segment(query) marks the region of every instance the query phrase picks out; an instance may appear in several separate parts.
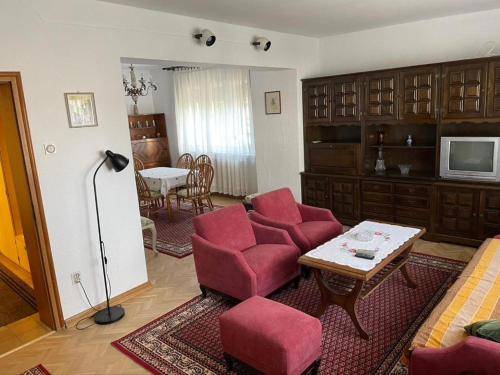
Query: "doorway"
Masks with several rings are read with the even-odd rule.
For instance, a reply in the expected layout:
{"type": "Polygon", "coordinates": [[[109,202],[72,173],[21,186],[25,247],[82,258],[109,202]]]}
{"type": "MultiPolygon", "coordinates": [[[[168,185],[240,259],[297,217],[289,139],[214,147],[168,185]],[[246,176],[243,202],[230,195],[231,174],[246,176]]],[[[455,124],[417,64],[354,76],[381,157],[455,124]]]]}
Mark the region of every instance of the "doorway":
{"type": "Polygon", "coordinates": [[[20,74],[16,72],[0,73],[0,248],[0,291],[3,301],[12,302],[13,306],[0,306],[3,309],[15,308],[10,320],[27,314],[31,311],[37,312],[37,319],[49,330],[61,329],[64,324],[55,277],[37,175],[25,108],[20,74]],[[16,302],[16,296],[21,298],[16,302]]]}

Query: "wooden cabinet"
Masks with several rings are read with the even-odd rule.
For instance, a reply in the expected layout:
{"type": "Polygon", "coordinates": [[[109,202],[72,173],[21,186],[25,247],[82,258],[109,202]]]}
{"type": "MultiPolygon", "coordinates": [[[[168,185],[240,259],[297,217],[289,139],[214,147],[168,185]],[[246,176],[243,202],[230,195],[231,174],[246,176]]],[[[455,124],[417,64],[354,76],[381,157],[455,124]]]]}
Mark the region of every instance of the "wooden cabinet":
{"type": "Polygon", "coordinates": [[[358,197],[359,191],[358,179],[352,179],[333,176],[330,177],[331,191],[332,210],[336,217],[342,222],[351,222],[359,218],[359,206],[358,208],[359,201],[358,197]]]}
{"type": "Polygon", "coordinates": [[[365,82],[365,100],[364,98],[365,118],[368,120],[396,120],[398,116],[398,73],[394,71],[387,72],[380,72],[368,75],[365,82]]]}
{"type": "Polygon", "coordinates": [[[478,227],[479,231],[479,238],[483,239],[500,234],[500,191],[496,190],[481,190],[479,194],[479,206],[478,211],[479,223],[478,227]]]}
{"type": "Polygon", "coordinates": [[[308,154],[309,171],[315,173],[324,173],[339,174],[354,175],[358,174],[361,162],[360,148],[360,144],[336,143],[319,143],[315,144],[311,144],[307,149],[308,154]]]}
{"type": "Polygon", "coordinates": [[[408,69],[400,73],[399,118],[403,120],[409,120],[416,121],[436,119],[437,115],[438,97],[438,80],[440,69],[438,65],[408,69]]]}
{"type": "Polygon", "coordinates": [[[332,85],[332,97],[333,101],[332,120],[335,123],[355,123],[360,121],[360,106],[361,102],[360,98],[361,94],[361,81],[358,74],[354,76],[346,77],[344,76],[334,79],[332,85]]]}
{"type": "Polygon", "coordinates": [[[331,107],[330,84],[330,80],[322,80],[318,81],[314,81],[305,83],[303,88],[304,112],[304,120],[305,124],[329,123],[331,119],[331,107]]]}
{"type": "Polygon", "coordinates": [[[488,86],[487,105],[487,112],[486,114],[488,118],[500,117],[500,61],[489,62],[488,86]]]}
{"type": "Polygon", "coordinates": [[[330,187],[329,180],[328,176],[315,175],[311,174],[302,174],[302,199],[303,203],[312,206],[331,209],[331,204],[330,187]]]}
{"type": "Polygon", "coordinates": [[[442,97],[443,119],[468,119],[483,118],[485,115],[486,93],[486,76],[488,64],[484,62],[477,62],[473,63],[458,64],[452,63],[443,65],[443,90],[442,97]]]}
{"type": "Polygon", "coordinates": [[[477,218],[477,210],[476,205],[477,193],[477,189],[465,187],[449,186],[437,186],[435,223],[437,232],[457,237],[475,237],[477,218]]]}

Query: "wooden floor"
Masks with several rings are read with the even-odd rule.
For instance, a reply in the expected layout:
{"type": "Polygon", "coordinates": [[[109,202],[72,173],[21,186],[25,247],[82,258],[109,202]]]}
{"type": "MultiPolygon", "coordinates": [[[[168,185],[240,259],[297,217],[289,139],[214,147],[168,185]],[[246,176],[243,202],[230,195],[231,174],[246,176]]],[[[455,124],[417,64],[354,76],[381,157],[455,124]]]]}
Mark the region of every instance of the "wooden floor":
{"type": "MultiPolygon", "coordinates": [[[[29,368],[41,363],[54,375],[129,374],[147,374],[148,372],[112,347],[110,343],[147,323],[187,301],[200,293],[197,285],[192,255],[180,260],[163,254],[155,256],[147,249],[146,254],[149,276],[154,288],[124,303],[126,315],[122,320],[109,326],[92,326],[82,332],[73,328],[58,332],[20,349],[0,359],[0,374],[18,374],[29,368]]],[[[459,246],[419,241],[415,249],[424,253],[463,260],[469,260],[475,249],[459,246]]],[[[213,203],[221,205],[234,204],[234,200],[217,198],[213,203]]]]}

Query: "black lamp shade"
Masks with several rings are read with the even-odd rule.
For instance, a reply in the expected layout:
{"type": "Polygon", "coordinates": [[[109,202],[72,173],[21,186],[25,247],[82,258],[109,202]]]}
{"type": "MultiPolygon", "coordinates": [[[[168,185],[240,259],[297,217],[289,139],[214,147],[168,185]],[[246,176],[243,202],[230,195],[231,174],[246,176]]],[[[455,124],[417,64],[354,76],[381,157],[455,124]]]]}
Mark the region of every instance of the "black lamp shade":
{"type": "Polygon", "coordinates": [[[116,172],[119,172],[126,168],[129,163],[129,159],[124,156],[120,154],[116,154],[109,150],[107,150],[106,153],[107,156],[110,160],[112,164],[113,168],[116,172]]]}

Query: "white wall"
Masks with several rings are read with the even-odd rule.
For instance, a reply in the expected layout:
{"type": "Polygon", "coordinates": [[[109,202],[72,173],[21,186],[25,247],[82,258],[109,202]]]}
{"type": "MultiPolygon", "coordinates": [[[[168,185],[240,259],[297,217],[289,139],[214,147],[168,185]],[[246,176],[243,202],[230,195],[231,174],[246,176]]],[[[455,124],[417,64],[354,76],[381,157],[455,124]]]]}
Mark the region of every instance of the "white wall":
{"type": "MultiPolygon", "coordinates": [[[[0,34],[4,36],[0,53],[0,71],[21,71],[29,120],[52,251],[64,316],[67,318],[88,308],[79,288],[71,284],[70,273],[81,270],[83,280],[93,304],[104,300],[91,186],[91,173],[100,160],[102,150],[109,149],[132,157],[123,96],[120,57],[294,68],[299,78],[318,73],[318,41],[314,39],[115,5],[91,0],[0,0],[1,15],[0,34]],[[99,127],[80,129],[68,128],[63,93],[72,91],[92,91],[95,95],[99,127]],[[196,27],[208,27],[217,34],[217,42],[212,48],[202,48],[190,37],[196,27]],[[260,53],[251,48],[250,41],[256,35],[266,35],[274,42],[270,52],[260,53]],[[49,157],[44,156],[43,143],[56,143],[58,153],[49,157]]],[[[99,186],[103,232],[109,259],[109,271],[115,296],[147,281],[147,276],[133,173],[130,167],[118,174],[104,169],[99,176],[99,186]]],[[[283,160],[279,149],[263,143],[257,144],[261,158],[270,164],[258,166],[272,170],[288,169],[291,181],[284,181],[298,191],[302,157],[283,160]]],[[[301,150],[301,122],[298,114],[286,130],[290,150],[301,150]]],[[[299,81],[295,80],[296,99],[301,113],[299,81]]]]}
{"type": "MultiPolygon", "coordinates": [[[[294,166],[303,162],[303,156],[298,152],[297,143],[302,141],[302,134],[293,130],[295,120],[299,114],[297,103],[297,74],[295,70],[290,69],[286,70],[260,71],[251,71],[252,108],[255,132],[258,192],[265,192],[286,186],[290,186],[290,181],[295,179],[297,173],[294,166]],[[269,91],[281,91],[281,114],[265,115],[265,94],[269,91]],[[272,156],[265,150],[275,150],[272,156]]],[[[300,186],[293,185],[292,189],[296,198],[300,200],[300,186]]]]}
{"type": "Polygon", "coordinates": [[[471,58],[482,57],[479,52],[487,41],[493,41],[497,43],[495,54],[500,54],[500,9],[421,21],[323,38],[320,41],[321,75],[346,73],[438,62],[471,58]]]}

